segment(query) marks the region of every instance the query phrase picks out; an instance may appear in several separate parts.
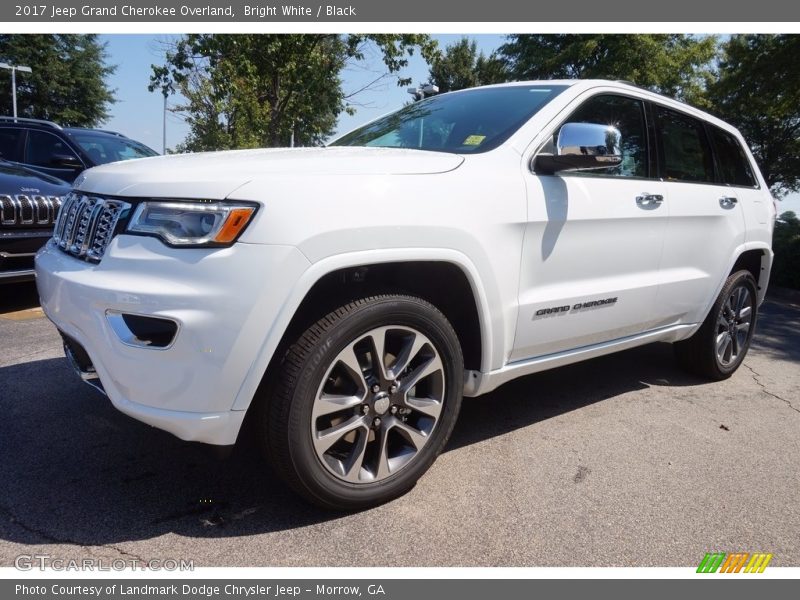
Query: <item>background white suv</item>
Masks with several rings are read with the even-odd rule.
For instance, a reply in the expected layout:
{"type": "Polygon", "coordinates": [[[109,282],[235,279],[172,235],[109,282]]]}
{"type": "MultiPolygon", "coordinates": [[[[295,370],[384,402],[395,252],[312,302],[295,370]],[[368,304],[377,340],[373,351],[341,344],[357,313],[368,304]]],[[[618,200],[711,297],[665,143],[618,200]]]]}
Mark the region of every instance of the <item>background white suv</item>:
{"type": "Polygon", "coordinates": [[[456,421],[462,396],[482,395],[515,377],[655,341],[674,342],[679,360],[695,372],[717,380],[732,375],[745,356],[769,277],[774,206],[766,184],[737,130],[694,108],[623,83],[583,80],[514,83],[455,92],[418,102],[351,132],[327,148],[238,151],[152,158],[94,168],[79,177],[63,208],[52,240],[37,256],[37,279],[44,310],[63,334],[67,354],[86,381],[104,390],[118,410],[183,438],[221,445],[234,444],[247,414],[275,468],[298,493],[323,506],[350,509],[381,503],[408,490],[440,453],[456,421]]]}

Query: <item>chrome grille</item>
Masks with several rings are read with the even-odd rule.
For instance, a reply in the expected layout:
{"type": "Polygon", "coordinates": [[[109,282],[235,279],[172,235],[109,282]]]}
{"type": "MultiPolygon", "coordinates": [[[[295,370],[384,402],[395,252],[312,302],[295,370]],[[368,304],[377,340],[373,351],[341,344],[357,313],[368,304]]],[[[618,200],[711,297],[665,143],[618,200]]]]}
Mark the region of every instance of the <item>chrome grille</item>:
{"type": "Polygon", "coordinates": [[[55,222],[64,198],[57,196],[47,196],[35,194],[20,194],[16,195],[0,195],[0,224],[5,227],[52,226],[55,222]]]}
{"type": "Polygon", "coordinates": [[[130,208],[130,204],[120,201],[85,195],[73,192],[67,196],[55,227],[53,238],[58,247],[65,252],[88,261],[99,262],[113,237],[118,220],[125,209],[130,208]]]}

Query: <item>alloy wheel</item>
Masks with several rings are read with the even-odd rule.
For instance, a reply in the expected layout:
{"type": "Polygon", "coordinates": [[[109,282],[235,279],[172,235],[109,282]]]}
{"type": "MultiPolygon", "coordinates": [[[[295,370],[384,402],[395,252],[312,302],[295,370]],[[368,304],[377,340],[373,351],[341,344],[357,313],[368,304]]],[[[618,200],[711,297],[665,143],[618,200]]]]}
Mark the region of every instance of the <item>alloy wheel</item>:
{"type": "Polygon", "coordinates": [[[752,323],[754,304],[753,296],[747,286],[739,285],[732,290],[727,300],[723,305],[717,320],[716,347],[716,355],[720,365],[726,367],[734,363],[746,349],[749,333],[752,323]]]}
{"type": "Polygon", "coordinates": [[[428,442],[441,416],[445,395],[444,363],[432,342],[421,332],[407,326],[385,326],[370,330],[347,345],[330,364],[318,389],[311,416],[311,436],[317,457],[326,469],[341,480],[354,484],[367,484],[386,479],[411,463],[428,442]]]}

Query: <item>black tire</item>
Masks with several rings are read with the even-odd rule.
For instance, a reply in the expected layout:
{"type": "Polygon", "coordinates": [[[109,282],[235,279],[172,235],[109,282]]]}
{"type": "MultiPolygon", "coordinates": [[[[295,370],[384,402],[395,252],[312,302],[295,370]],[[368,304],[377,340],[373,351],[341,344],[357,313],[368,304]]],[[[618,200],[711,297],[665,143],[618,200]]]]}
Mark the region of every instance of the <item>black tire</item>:
{"type": "Polygon", "coordinates": [[[745,357],[755,330],[758,310],[757,301],[757,288],[755,280],[749,271],[743,270],[730,275],[700,329],[689,339],[675,343],[674,348],[677,361],[686,370],[694,374],[713,380],[723,380],[728,378],[738,369],[745,357]],[[729,321],[730,310],[729,299],[741,288],[747,289],[752,306],[749,327],[741,343],[737,342],[738,352],[727,361],[719,356],[717,350],[718,336],[725,334],[724,326],[720,322],[724,320],[729,321]]]}
{"type": "MultiPolygon", "coordinates": [[[[453,429],[460,407],[463,388],[463,356],[457,335],[443,314],[431,304],[414,296],[381,295],[353,301],[331,312],[311,326],[290,346],[278,368],[267,402],[259,418],[259,438],[274,469],[298,494],[314,504],[333,510],[357,510],[384,503],[407,492],[428,469],[445,446],[453,429]],[[312,417],[312,410],[319,396],[334,378],[332,369],[341,367],[340,354],[376,330],[384,326],[408,328],[419,333],[430,342],[423,348],[429,352],[432,344],[441,362],[435,374],[442,400],[437,405],[440,412],[432,429],[408,462],[387,476],[384,469],[381,480],[354,483],[345,481],[324,464],[326,455],[315,448],[317,417],[312,417]]],[[[361,429],[355,436],[366,445],[374,442],[381,430],[380,425],[370,429],[361,429]]],[[[361,419],[358,411],[378,410],[377,402],[366,407],[362,403],[341,419],[361,419]]],[[[383,411],[383,427],[389,428],[404,417],[383,411]]],[[[362,378],[370,390],[371,367],[364,368],[362,363],[362,378]]],[[[408,370],[400,374],[409,374],[412,360],[408,358],[408,370]]],[[[366,395],[374,400],[377,396],[367,390],[366,395]]],[[[362,418],[368,422],[372,420],[371,413],[362,418]]],[[[370,473],[358,466],[359,473],[370,473]]],[[[392,405],[391,410],[396,411],[399,405],[392,405]]],[[[362,356],[358,363],[367,362],[362,356]]],[[[361,460],[366,462],[364,450],[361,460]]],[[[398,375],[396,384],[402,384],[398,375]]]]}

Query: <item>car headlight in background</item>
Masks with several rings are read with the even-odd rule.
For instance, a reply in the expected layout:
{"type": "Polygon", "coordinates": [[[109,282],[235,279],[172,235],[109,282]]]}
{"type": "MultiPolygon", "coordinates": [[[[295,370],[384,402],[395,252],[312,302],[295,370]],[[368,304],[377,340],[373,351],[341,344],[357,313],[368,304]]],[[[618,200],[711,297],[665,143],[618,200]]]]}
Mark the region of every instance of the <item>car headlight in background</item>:
{"type": "Polygon", "coordinates": [[[232,244],[246,227],[255,211],[256,206],[238,203],[213,202],[144,201],[137,206],[127,228],[127,232],[157,236],[171,246],[223,246],[232,244]]]}

